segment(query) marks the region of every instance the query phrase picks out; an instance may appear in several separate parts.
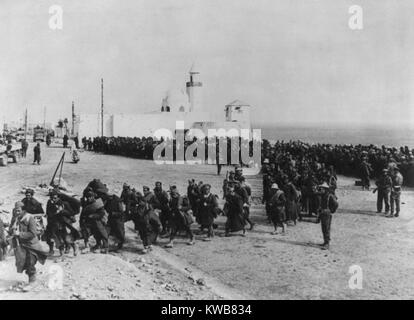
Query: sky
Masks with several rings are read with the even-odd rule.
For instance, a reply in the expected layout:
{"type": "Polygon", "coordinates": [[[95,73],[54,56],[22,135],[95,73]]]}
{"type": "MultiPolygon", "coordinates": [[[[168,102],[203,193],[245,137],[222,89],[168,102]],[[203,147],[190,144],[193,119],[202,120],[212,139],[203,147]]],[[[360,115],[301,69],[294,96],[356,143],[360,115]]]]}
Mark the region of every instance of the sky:
{"type": "Polygon", "coordinates": [[[414,126],[414,2],[410,0],[219,0],[69,0],[1,0],[0,5],[0,121],[22,119],[25,108],[29,109],[29,121],[41,121],[46,107],[46,122],[57,122],[58,118],[71,117],[71,101],[75,101],[75,113],[97,113],[100,109],[100,79],[104,78],[104,103],[106,113],[141,113],[160,109],[164,94],[171,89],[184,89],[191,66],[195,63],[203,83],[203,104],[206,109],[222,112],[228,102],[239,99],[252,105],[252,123],[260,125],[299,124],[389,126],[414,126]],[[60,5],[63,10],[63,30],[50,30],[49,25],[49,7],[53,5],[60,5]],[[349,7],[356,4],[363,8],[363,30],[350,30],[348,23],[350,18],[349,7]]]}

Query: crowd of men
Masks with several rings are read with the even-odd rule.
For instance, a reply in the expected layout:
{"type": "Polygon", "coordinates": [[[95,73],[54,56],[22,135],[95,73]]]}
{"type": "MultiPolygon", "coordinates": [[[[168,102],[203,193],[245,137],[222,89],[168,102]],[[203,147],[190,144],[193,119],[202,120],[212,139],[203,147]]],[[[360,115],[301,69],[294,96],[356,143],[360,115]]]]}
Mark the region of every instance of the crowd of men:
{"type": "MultiPolygon", "coordinates": [[[[83,137],[82,140],[83,146],[85,150],[99,152],[106,154],[120,155],[134,158],[155,160],[153,156],[155,148],[161,143],[165,143],[172,146],[173,159],[176,160],[176,151],[179,144],[176,139],[165,139],[163,138],[158,140],[151,137],[134,138],[128,137],[99,137],[89,138],[83,137]]],[[[239,151],[239,157],[241,160],[241,147],[249,148],[249,155],[252,155],[253,143],[247,139],[240,138],[236,143],[232,143],[232,139],[228,136],[227,140],[226,157],[228,166],[233,163],[231,157],[232,153],[239,151]]],[[[208,160],[209,152],[209,148],[216,148],[216,160],[222,164],[224,157],[223,155],[220,160],[220,149],[219,138],[213,139],[206,137],[204,143],[205,148],[204,153],[204,160],[208,160]]],[[[190,145],[199,142],[195,137],[192,140],[184,142],[184,153],[190,145]]],[[[193,157],[197,157],[197,151],[194,147],[193,157]]],[[[161,156],[165,156],[165,151],[162,151],[161,156]]]]}
{"type": "Polygon", "coordinates": [[[180,193],[177,186],[171,186],[165,191],[161,182],[156,182],[153,191],[148,186],[144,186],[141,192],[125,183],[121,195],[111,194],[106,185],[98,179],[94,179],[86,186],[80,199],[68,195],[57,188],[51,190],[44,210],[42,204],[35,198],[33,189],[26,189],[25,198],[16,202],[8,232],[7,242],[15,249],[16,264],[18,272],[27,272],[30,283],[36,280],[36,262],[44,263],[47,257],[54,255],[55,249],[59,249],[59,255],[69,254],[73,249],[73,256],[79,255],[77,241],[83,239],[84,245],[83,251],[99,252],[105,254],[109,252],[109,236],[115,238],[115,251],[122,249],[125,241],[125,223],[131,220],[142,241],[144,253],[148,252],[159,237],[168,238],[167,248],[173,248],[176,237],[181,233],[188,239],[187,245],[194,245],[194,234],[191,225],[198,222],[200,234],[206,233],[202,241],[212,241],[218,227],[214,220],[220,215],[225,215],[227,219],[224,230],[227,237],[232,233],[241,231],[244,237],[246,230],[246,226],[250,223],[250,230],[254,226],[249,217],[249,212],[251,189],[246,183],[240,169],[237,169],[236,174],[232,174],[233,178],[225,180],[224,207],[220,208],[217,195],[211,193],[211,185],[189,179],[186,193],[180,193]],[[41,217],[46,215],[47,223],[44,227],[41,217]],[[94,239],[94,243],[90,244],[90,239],[94,239]],[[79,225],[75,224],[78,219],[79,225]]]}
{"type": "MultiPolygon", "coordinates": [[[[381,212],[385,203],[385,214],[389,217],[398,217],[400,210],[400,195],[405,176],[413,178],[414,172],[413,150],[403,147],[399,149],[392,148],[356,145],[343,146],[326,144],[309,144],[298,141],[283,142],[278,141],[272,144],[265,140],[262,145],[263,171],[263,203],[266,203],[266,210],[269,215],[271,204],[271,199],[279,188],[284,191],[284,197],[286,213],[286,220],[295,223],[297,219],[301,220],[301,212],[305,212],[310,216],[316,216],[322,223],[324,229],[329,231],[329,217],[322,213],[325,206],[324,197],[330,196],[327,202],[331,212],[335,212],[337,205],[335,191],[337,187],[337,174],[357,176],[362,180],[355,182],[361,185],[364,190],[370,190],[370,179],[375,179],[376,188],[372,190],[377,193],[377,212],[381,212]]],[[[325,243],[329,245],[329,232],[324,232],[325,243]]],[[[411,184],[412,180],[407,179],[411,184]]]]}
{"type": "MultiPolygon", "coordinates": [[[[335,168],[336,173],[360,178],[363,187],[369,189],[369,180],[380,176],[384,168],[391,169],[398,167],[401,174],[405,177],[404,184],[408,186],[414,186],[414,150],[407,147],[392,147],[369,145],[348,145],[314,144],[306,143],[299,141],[278,141],[273,144],[263,138],[262,145],[262,165],[266,158],[270,164],[278,164],[290,157],[297,163],[297,169],[302,170],[312,165],[319,164],[325,168],[335,168]]],[[[145,159],[153,159],[154,148],[165,140],[156,140],[151,137],[134,138],[128,137],[101,137],[89,138],[83,137],[82,143],[85,150],[145,159]]],[[[248,143],[250,156],[252,154],[252,141],[241,139],[238,147],[248,143]]],[[[231,151],[232,145],[229,137],[227,143],[227,160],[231,161],[231,151]]],[[[185,141],[184,149],[196,141],[185,141]]],[[[206,143],[206,158],[208,154],[208,143],[206,143]]],[[[177,140],[172,140],[175,149],[177,140]]],[[[216,143],[217,151],[219,145],[216,143]]]]}
{"type": "Polygon", "coordinates": [[[262,149],[262,159],[268,159],[270,163],[279,165],[281,162],[286,163],[289,159],[293,161],[296,171],[300,170],[302,173],[306,169],[311,168],[314,172],[316,166],[321,166],[325,169],[334,168],[336,173],[341,175],[359,177],[365,184],[369,183],[369,178],[374,179],[380,177],[384,168],[391,170],[397,166],[405,179],[404,183],[408,186],[414,186],[414,149],[409,149],[407,146],[398,148],[392,147],[368,145],[343,145],[321,144],[311,144],[298,141],[278,141],[273,144],[267,140],[263,140],[262,149]]]}
{"type": "MultiPolygon", "coordinates": [[[[220,215],[227,216],[223,235],[228,236],[235,231],[246,235],[246,226],[253,230],[255,223],[250,220],[250,211],[252,191],[244,176],[242,167],[236,167],[235,171],[229,173],[223,183],[224,206],[220,208],[217,195],[211,193],[211,185],[189,179],[186,193],[180,192],[176,186],[170,186],[166,191],[160,181],[156,182],[153,190],[148,186],[144,186],[141,192],[125,183],[121,195],[111,194],[106,185],[98,179],[94,179],[86,186],[80,199],[68,195],[57,188],[52,190],[44,212],[42,204],[34,198],[34,191],[28,188],[24,199],[16,203],[6,239],[0,238],[0,246],[4,247],[4,243],[11,244],[15,251],[17,272],[27,271],[30,283],[35,281],[37,260],[43,264],[48,255],[53,255],[56,248],[60,255],[69,254],[72,249],[75,256],[80,252],[76,241],[84,239],[84,251],[108,253],[110,235],[116,239],[116,250],[121,250],[125,242],[125,222],[132,221],[142,241],[144,254],[150,250],[159,237],[169,238],[166,247],[172,248],[177,235],[181,233],[188,239],[188,245],[194,245],[194,232],[190,226],[195,222],[199,225],[200,233],[205,233],[204,241],[211,241],[218,227],[214,220],[220,215]],[[38,217],[45,214],[47,218],[46,228],[38,217]],[[90,238],[94,238],[94,245],[90,245],[90,238]],[[75,225],[78,216],[79,228],[75,225]]],[[[326,144],[313,145],[300,142],[277,142],[273,145],[264,139],[262,146],[263,200],[268,221],[274,226],[274,235],[281,227],[281,234],[285,234],[289,225],[293,226],[302,219],[304,213],[320,222],[324,241],[320,248],[329,249],[332,214],[338,209],[338,200],[336,195],[337,173],[360,176],[362,189],[370,189],[370,178],[376,177],[377,209],[381,213],[384,202],[386,214],[391,217],[398,216],[400,209],[400,197],[404,173],[409,174],[412,167],[412,150],[369,146],[334,146],[326,144]]],[[[150,151],[158,142],[150,139],[128,138],[95,138],[92,143],[93,151],[131,155],[146,157],[151,155],[150,151]]],[[[88,150],[91,140],[86,138],[81,141],[88,150]]]]}
{"type": "Polygon", "coordinates": [[[98,137],[90,138],[82,137],[82,143],[85,150],[105,153],[106,154],[110,154],[126,156],[135,158],[146,159],[152,159],[153,152],[156,146],[159,142],[150,137],[149,138],[143,137],[142,138],[136,137],[133,138],[129,137],[98,137]]]}

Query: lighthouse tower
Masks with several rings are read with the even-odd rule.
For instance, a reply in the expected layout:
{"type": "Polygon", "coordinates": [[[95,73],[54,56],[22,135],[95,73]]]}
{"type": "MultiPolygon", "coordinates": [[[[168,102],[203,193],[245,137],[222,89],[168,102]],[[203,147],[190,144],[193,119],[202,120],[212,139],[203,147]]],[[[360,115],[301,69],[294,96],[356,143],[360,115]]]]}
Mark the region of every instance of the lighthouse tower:
{"type": "Polygon", "coordinates": [[[201,92],[202,82],[196,81],[196,75],[200,74],[200,73],[196,71],[194,64],[193,65],[190,71],[189,70],[190,79],[191,80],[186,83],[186,89],[189,100],[189,105],[190,103],[189,110],[191,112],[196,111],[200,111],[202,106],[202,97],[201,92]]]}

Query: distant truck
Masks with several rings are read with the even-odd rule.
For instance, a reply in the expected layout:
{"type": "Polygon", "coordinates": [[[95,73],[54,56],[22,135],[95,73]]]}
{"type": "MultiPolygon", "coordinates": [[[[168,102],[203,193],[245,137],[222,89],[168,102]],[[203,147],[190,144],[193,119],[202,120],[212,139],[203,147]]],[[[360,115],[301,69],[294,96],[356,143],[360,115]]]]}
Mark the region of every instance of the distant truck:
{"type": "Polygon", "coordinates": [[[34,128],[33,131],[33,142],[42,141],[43,143],[46,139],[46,130],[42,128],[34,128]]]}

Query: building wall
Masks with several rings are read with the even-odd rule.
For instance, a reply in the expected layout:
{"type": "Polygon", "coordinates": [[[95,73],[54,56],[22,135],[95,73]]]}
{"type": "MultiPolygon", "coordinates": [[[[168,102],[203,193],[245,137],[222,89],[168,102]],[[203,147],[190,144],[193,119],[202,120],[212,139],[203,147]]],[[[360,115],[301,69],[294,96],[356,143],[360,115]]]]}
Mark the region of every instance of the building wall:
{"type": "MultiPolygon", "coordinates": [[[[79,116],[79,125],[78,134],[79,138],[87,137],[92,137],[101,136],[101,119],[100,114],[83,114],[79,116]]],[[[113,136],[113,115],[104,115],[104,136],[113,136]]]]}
{"type": "MultiPolygon", "coordinates": [[[[224,113],[216,112],[157,112],[159,113],[137,114],[125,114],[105,115],[104,120],[104,135],[110,137],[114,136],[131,137],[155,136],[158,129],[169,129],[173,135],[176,129],[177,121],[184,122],[184,129],[196,128],[201,129],[207,136],[208,129],[215,128],[222,128],[226,130],[233,128],[239,129],[242,128],[250,129],[250,123],[249,119],[242,119],[240,116],[240,121],[234,122],[224,121],[224,113]]],[[[93,137],[101,135],[100,126],[100,114],[88,115],[80,115],[79,120],[79,137],[93,137]]]]}

